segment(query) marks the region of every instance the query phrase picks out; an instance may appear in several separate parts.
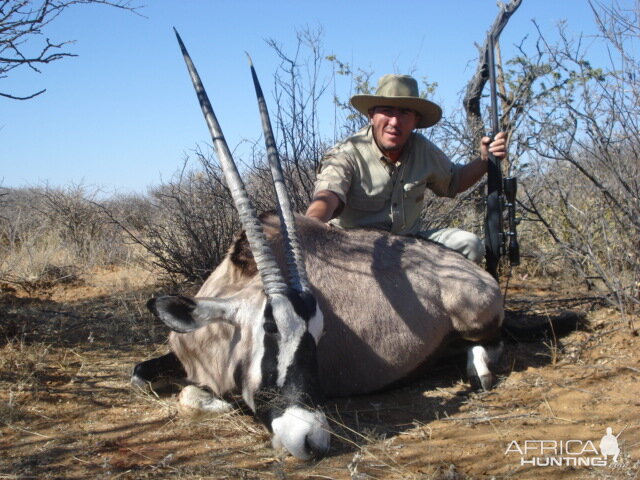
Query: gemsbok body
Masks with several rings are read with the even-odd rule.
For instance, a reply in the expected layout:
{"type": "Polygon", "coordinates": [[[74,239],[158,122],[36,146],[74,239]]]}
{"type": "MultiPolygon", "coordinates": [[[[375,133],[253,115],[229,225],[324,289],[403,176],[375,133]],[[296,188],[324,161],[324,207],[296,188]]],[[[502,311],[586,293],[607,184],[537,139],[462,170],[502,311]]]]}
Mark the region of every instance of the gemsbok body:
{"type": "MultiPolygon", "coordinates": [[[[374,392],[406,377],[444,348],[450,340],[461,339],[479,343],[494,341],[503,320],[502,296],[496,280],[478,266],[457,253],[430,242],[374,230],[341,230],[292,213],[286,195],[264,101],[252,67],[279,204],[279,215],[245,218],[246,196],[236,199],[237,191],[245,188],[227,177],[245,232],[231,247],[226,257],[208,278],[194,298],[171,296],[149,300],[149,309],[174,330],[170,335],[171,354],[136,365],[132,381],[141,386],[167,374],[184,377],[189,383],[208,389],[217,399],[207,403],[221,409],[228,407],[222,398],[237,393],[273,434],[273,444],[300,458],[319,457],[328,452],[330,435],[322,404],[324,396],[344,396],[374,392]]],[[[200,82],[181,41],[180,42],[226,175],[228,150],[200,82]]],[[[486,349],[476,346],[469,350],[468,373],[473,382],[488,389],[492,382],[486,349]]]]}

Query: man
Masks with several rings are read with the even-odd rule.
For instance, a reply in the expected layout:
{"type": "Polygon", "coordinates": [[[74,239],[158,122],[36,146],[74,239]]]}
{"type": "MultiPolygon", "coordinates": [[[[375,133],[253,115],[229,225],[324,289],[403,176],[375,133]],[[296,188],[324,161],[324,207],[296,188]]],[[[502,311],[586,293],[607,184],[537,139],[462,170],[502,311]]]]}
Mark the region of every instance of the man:
{"type": "Polygon", "coordinates": [[[350,102],[360,112],[369,117],[369,125],[329,150],[322,159],[313,198],[305,215],[341,228],[378,228],[400,235],[413,235],[440,243],[459,252],[478,264],[484,256],[483,242],[474,234],[455,228],[421,231],[420,215],[426,187],[439,196],[453,197],[471,187],[486,173],[489,152],[500,158],[505,156],[505,135],[501,132],[492,141],[487,136],[481,140],[481,156],[465,165],[454,164],[433,143],[413,130],[432,126],[440,120],[442,112],[439,106],[419,96],[417,81],[410,76],[390,74],[381,78],[375,95],[354,95],[350,102]]]}

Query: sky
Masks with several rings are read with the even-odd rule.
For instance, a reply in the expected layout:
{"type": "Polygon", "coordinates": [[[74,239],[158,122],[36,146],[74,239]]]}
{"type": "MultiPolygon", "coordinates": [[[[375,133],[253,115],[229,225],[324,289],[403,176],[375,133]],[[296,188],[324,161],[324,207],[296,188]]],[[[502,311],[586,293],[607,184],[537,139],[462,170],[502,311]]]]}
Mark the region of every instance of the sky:
{"type": "MultiPolygon", "coordinates": [[[[76,40],[67,50],[78,55],[42,67],[40,75],[28,69],[11,71],[7,79],[0,79],[0,92],[24,96],[46,87],[46,93],[25,102],[0,98],[0,186],[8,188],[83,185],[111,194],[143,193],[173,176],[198,145],[207,146],[211,141],[172,31],[177,27],[200,73],[231,149],[241,152],[246,141],[260,139],[260,124],[245,52],[250,52],[265,90],[268,104],[273,105],[271,80],[280,62],[265,40],[273,39],[292,55],[298,31],[321,28],[324,55],[333,55],[351,64],[374,72],[373,80],[387,73],[411,73],[439,84],[433,99],[442,106],[445,115],[460,107],[461,92],[476,69],[477,44],[481,44],[498,11],[495,0],[408,0],[397,2],[346,0],[298,1],[282,0],[148,0],[140,15],[98,5],[78,6],[65,12],[42,33],[53,41],[76,40]]],[[[559,22],[566,20],[570,32],[587,36],[596,32],[592,12],[586,0],[525,0],[500,36],[504,55],[528,34],[535,39],[534,19],[546,33],[553,34],[559,22]]],[[[332,136],[332,115],[326,115],[320,126],[332,136]]],[[[325,111],[330,111],[331,95],[324,97],[325,111]]]]}

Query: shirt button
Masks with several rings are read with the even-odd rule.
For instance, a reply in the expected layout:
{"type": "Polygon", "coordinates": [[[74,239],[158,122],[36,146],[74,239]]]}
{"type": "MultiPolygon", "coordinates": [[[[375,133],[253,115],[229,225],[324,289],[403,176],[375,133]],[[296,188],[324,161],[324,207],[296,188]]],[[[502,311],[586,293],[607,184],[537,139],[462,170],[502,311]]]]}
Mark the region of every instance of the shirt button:
{"type": "Polygon", "coordinates": [[[397,202],[395,202],[391,205],[395,208],[397,207],[397,202]]]}

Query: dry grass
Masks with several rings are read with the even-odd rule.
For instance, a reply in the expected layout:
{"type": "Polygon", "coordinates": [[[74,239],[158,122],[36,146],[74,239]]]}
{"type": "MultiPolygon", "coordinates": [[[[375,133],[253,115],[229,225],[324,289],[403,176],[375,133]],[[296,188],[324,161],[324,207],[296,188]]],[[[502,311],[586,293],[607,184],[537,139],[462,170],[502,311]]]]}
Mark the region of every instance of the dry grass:
{"type": "Polygon", "coordinates": [[[59,246],[57,239],[40,238],[29,242],[23,242],[9,249],[3,250],[0,260],[0,279],[9,284],[22,289],[28,293],[34,293],[39,290],[49,289],[58,284],[69,284],[78,281],[78,268],[74,266],[76,258],[70,250],[59,246]]]}

